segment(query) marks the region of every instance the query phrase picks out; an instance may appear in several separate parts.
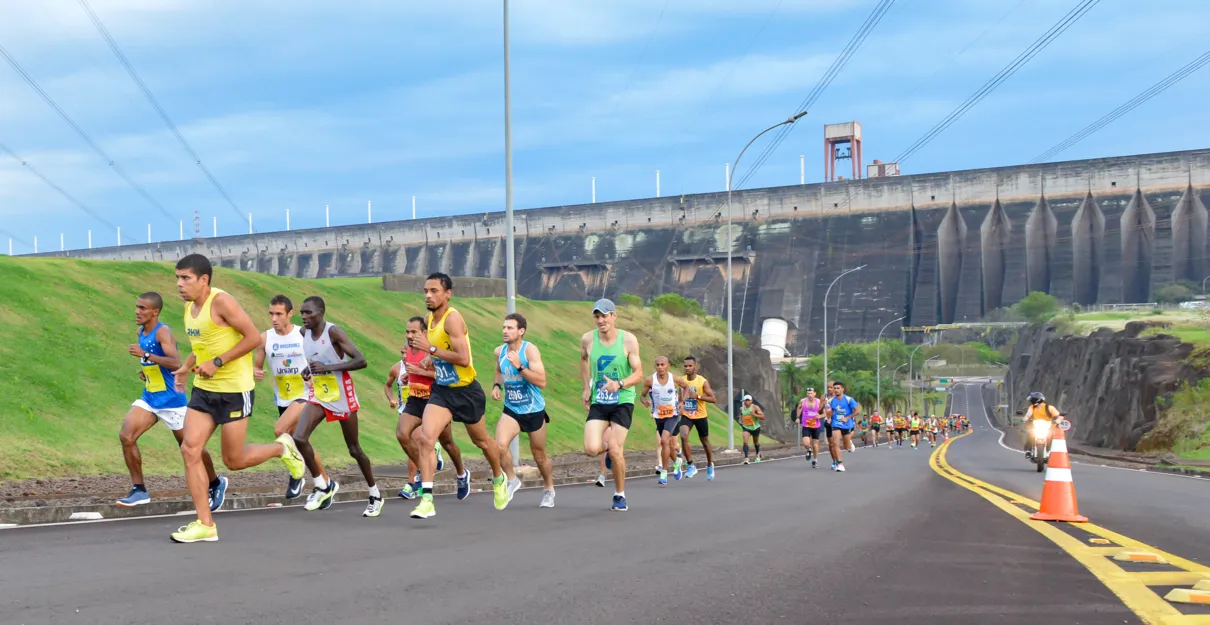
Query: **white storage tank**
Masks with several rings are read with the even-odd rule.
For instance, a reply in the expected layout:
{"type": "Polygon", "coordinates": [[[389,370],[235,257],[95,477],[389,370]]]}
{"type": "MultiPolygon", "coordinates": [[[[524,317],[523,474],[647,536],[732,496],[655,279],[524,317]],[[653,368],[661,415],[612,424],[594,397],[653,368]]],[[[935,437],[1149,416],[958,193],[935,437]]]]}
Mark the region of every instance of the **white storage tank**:
{"type": "Polygon", "coordinates": [[[761,347],[770,353],[771,358],[783,358],[789,355],[787,348],[788,325],[785,319],[777,318],[767,318],[762,322],[761,337],[761,347]]]}

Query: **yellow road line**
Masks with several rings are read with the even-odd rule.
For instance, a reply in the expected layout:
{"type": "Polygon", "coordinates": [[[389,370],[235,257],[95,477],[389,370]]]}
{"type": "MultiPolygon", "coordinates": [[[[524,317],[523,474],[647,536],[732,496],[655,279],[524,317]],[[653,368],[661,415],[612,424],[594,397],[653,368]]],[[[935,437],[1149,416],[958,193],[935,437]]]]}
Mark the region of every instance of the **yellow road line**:
{"type": "Polygon", "coordinates": [[[1033,509],[1040,507],[1037,502],[960,472],[947,463],[947,451],[950,444],[971,433],[969,432],[944,442],[930,456],[929,464],[937,474],[978,495],[1046,537],[1083,565],[1144,622],[1153,625],[1210,625],[1210,615],[1185,615],[1153,591],[1148,585],[1191,585],[1202,579],[1210,579],[1210,568],[1121,535],[1092,523],[1079,523],[1079,528],[1097,536],[1113,541],[1118,546],[1109,548],[1090,546],[1060,529],[1057,524],[1030,520],[1028,512],[1009,502],[1018,501],[1033,509]],[[1128,572],[1109,558],[1123,549],[1144,550],[1157,554],[1180,571],[1128,572]]]}

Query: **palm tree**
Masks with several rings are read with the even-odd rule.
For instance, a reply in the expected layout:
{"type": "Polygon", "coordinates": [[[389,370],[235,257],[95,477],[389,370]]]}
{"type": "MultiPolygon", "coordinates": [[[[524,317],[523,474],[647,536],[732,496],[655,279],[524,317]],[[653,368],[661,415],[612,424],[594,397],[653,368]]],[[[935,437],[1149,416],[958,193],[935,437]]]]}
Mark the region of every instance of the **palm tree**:
{"type": "Polygon", "coordinates": [[[808,386],[808,370],[806,366],[801,366],[794,361],[783,361],[779,373],[779,378],[782,388],[783,408],[788,419],[792,418],[794,406],[805,393],[804,389],[808,386]]]}

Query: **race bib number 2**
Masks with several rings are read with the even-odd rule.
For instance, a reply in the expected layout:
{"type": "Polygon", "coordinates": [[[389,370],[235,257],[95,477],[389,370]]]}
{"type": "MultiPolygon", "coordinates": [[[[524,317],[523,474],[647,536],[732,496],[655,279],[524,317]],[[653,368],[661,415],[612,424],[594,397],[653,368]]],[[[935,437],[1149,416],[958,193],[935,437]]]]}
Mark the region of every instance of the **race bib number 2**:
{"type": "Polygon", "coordinates": [[[302,398],[305,394],[305,390],[302,377],[301,375],[287,375],[275,377],[275,380],[279,398],[283,400],[292,400],[302,398]]]}

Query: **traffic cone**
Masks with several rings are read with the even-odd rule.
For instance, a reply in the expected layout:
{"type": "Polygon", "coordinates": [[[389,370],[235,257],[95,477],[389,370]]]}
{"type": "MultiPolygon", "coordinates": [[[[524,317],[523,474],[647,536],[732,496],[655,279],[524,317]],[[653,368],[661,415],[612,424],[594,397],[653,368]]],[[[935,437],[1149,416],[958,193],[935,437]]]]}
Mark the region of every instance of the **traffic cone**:
{"type": "Polygon", "coordinates": [[[1050,450],[1040,510],[1031,516],[1032,520],[1075,522],[1088,522],[1088,518],[1079,514],[1076,496],[1064,433],[1062,429],[1055,428],[1050,450]]]}

